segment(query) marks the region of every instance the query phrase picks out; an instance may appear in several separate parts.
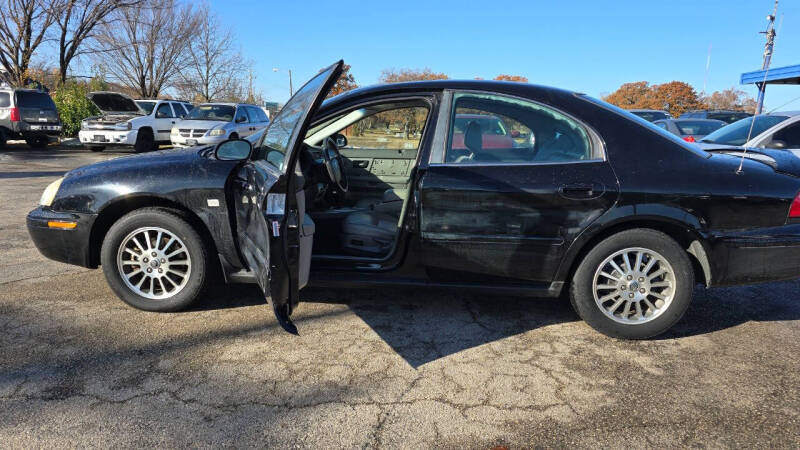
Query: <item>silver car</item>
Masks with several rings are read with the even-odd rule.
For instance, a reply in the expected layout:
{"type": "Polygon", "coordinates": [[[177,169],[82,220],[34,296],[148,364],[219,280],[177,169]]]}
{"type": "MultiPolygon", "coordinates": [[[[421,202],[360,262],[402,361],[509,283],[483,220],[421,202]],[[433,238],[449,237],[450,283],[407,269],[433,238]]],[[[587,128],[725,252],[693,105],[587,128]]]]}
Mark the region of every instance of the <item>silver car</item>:
{"type": "Polygon", "coordinates": [[[170,138],[172,145],[176,147],[185,147],[215,144],[228,139],[245,138],[267,127],[269,120],[263,109],[254,105],[230,103],[207,103],[196,106],[184,119],[180,121],[171,129],[170,138]]]}

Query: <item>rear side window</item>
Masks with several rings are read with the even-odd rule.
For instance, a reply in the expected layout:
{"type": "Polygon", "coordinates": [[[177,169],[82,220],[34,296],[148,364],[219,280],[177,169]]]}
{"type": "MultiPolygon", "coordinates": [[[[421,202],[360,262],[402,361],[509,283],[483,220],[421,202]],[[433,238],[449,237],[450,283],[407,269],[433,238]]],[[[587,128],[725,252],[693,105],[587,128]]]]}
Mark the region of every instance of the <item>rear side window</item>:
{"type": "Polygon", "coordinates": [[[10,107],[10,93],[0,92],[0,108],[10,107]]]}
{"type": "Polygon", "coordinates": [[[19,107],[26,108],[55,109],[55,106],[51,98],[48,94],[40,92],[19,91],[16,93],[17,105],[19,107]]]}
{"type": "Polygon", "coordinates": [[[183,107],[180,103],[172,103],[173,108],[177,117],[183,118],[186,116],[186,112],[183,107]]]}
{"type": "Polygon", "coordinates": [[[563,162],[568,162],[601,158],[593,152],[592,140],[586,129],[574,119],[558,111],[537,103],[503,96],[465,93],[455,95],[445,159],[446,163],[465,164],[477,163],[485,164],[563,162]]]}
{"type": "Polygon", "coordinates": [[[170,118],[174,117],[174,116],[170,107],[168,103],[163,103],[158,106],[158,107],[156,111],[156,118],[170,118]]]}
{"type": "Polygon", "coordinates": [[[237,109],[235,119],[235,123],[244,123],[251,122],[253,121],[249,119],[247,112],[247,107],[243,106],[239,106],[237,109]]]}
{"type": "Polygon", "coordinates": [[[248,112],[252,120],[260,122],[266,122],[267,120],[266,114],[260,108],[256,107],[250,107],[249,111],[248,112]]]}

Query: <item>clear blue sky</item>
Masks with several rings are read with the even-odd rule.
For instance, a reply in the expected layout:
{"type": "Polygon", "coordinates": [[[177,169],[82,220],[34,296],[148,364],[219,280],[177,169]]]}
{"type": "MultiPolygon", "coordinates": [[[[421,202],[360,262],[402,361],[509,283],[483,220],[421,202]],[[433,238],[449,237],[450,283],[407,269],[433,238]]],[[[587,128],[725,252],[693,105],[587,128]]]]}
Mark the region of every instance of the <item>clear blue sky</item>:
{"type": "MultiPolygon", "coordinates": [[[[612,92],[622,83],[642,80],[657,83],[679,80],[689,82],[700,92],[703,86],[709,44],[712,48],[707,92],[735,86],[754,95],[756,88],[738,85],[740,73],[761,68],[766,16],[772,11],[773,0],[656,1],[436,1],[338,1],[334,2],[308,1],[235,1],[212,0],[211,7],[237,32],[244,54],[256,62],[257,85],[268,99],[284,102],[288,97],[288,81],[286,72],[273,73],[272,68],[292,69],[296,87],[323,67],[340,58],[350,65],[359,85],[375,84],[383,68],[429,68],[455,78],[491,78],[501,73],[525,76],[533,83],[562,87],[598,96],[612,92]]],[[[781,0],[778,12],[778,33],[772,67],[800,64],[800,8],[796,0],[781,0]]],[[[800,96],[800,86],[769,86],[766,99],[771,109],[800,96]]],[[[799,99],[781,109],[800,109],[799,99]]]]}

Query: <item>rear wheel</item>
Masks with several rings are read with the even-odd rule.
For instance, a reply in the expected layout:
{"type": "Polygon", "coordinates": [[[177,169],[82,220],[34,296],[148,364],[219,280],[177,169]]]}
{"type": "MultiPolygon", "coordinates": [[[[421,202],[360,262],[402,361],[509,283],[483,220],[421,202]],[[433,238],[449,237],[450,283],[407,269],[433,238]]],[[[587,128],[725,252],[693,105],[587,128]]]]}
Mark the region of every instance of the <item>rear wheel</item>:
{"type": "Polygon", "coordinates": [[[5,132],[1,127],[0,129],[0,149],[4,149],[6,144],[6,140],[7,140],[5,132]]]}
{"type": "Polygon", "coordinates": [[[601,242],[586,255],[576,271],[571,284],[570,295],[572,305],[581,318],[598,331],[611,337],[627,339],[644,339],[663,333],[674,325],[683,315],[691,302],[694,286],[694,272],[687,254],[674,240],[664,233],[648,229],[633,229],[613,235],[601,242]]]}
{"type": "Polygon", "coordinates": [[[177,211],[159,208],[144,208],[127,214],[115,223],[108,232],[103,242],[101,252],[101,262],[105,276],[111,288],[123,301],[139,309],[151,311],[172,311],[184,308],[196,300],[203,290],[208,279],[207,268],[208,250],[201,237],[187,221],[177,211]]]}
{"type": "Polygon", "coordinates": [[[30,148],[37,149],[45,149],[48,145],[48,140],[47,136],[41,135],[35,135],[37,136],[32,136],[25,139],[26,143],[30,148]]]}
{"type": "Polygon", "coordinates": [[[155,144],[153,132],[149,128],[145,128],[138,131],[136,140],[134,146],[134,151],[137,153],[148,151],[155,149],[155,144]]]}

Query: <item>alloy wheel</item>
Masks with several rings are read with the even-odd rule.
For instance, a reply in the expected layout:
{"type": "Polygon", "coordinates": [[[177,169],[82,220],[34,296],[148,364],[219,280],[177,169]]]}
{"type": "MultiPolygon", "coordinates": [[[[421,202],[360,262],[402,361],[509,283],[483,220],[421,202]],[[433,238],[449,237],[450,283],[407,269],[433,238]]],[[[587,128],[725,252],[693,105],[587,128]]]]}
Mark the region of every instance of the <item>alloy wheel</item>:
{"type": "Polygon", "coordinates": [[[675,295],[677,282],[674,270],[666,258],[652,250],[639,247],[634,247],[617,251],[605,259],[596,270],[593,279],[593,292],[595,303],[606,316],[617,322],[630,325],[647,323],[655,319],[668,309],[675,295]]]}
{"type": "Polygon", "coordinates": [[[122,240],[117,253],[117,267],[120,275],[126,286],[139,296],[151,299],[166,299],[175,295],[185,287],[190,277],[192,264],[188,249],[182,240],[167,230],[159,227],[145,227],[134,230],[122,240]]]}

